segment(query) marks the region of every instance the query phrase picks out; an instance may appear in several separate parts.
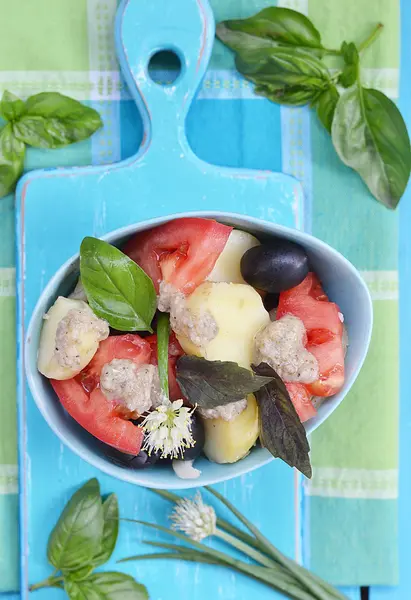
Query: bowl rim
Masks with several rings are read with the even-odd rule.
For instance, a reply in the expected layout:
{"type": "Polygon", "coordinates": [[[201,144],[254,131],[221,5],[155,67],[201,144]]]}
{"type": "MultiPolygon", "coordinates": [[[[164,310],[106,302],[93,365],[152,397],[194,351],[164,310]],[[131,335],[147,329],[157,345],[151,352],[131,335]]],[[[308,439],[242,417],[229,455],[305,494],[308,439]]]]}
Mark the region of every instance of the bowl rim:
{"type": "MultiPolygon", "coordinates": [[[[317,429],[337,408],[346,396],[357,378],[368,352],[373,326],[373,308],[371,296],[367,286],[356,267],[345,257],[330,245],[309,233],[296,229],[240,213],[208,210],[197,211],[193,210],[155,217],[118,228],[105,234],[99,238],[110,243],[138,232],[146,230],[172,220],[190,217],[205,218],[226,221],[237,220],[262,229],[266,233],[281,236],[318,250],[325,249],[332,258],[338,261],[352,273],[363,292],[368,316],[368,326],[366,330],[361,359],[357,363],[348,381],[344,382],[344,388],[336,396],[328,398],[329,402],[334,398],[330,411],[307,422],[305,428],[308,436],[317,429]]],[[[58,286],[67,276],[70,269],[79,260],[79,251],[64,262],[49,280],[39,297],[32,312],[24,339],[24,371],[32,395],[38,409],[51,429],[63,443],[84,460],[96,468],[109,475],[130,483],[145,487],[149,486],[144,476],[145,470],[128,470],[110,463],[105,459],[91,452],[85,447],[77,445],[67,438],[64,432],[60,430],[43,407],[43,402],[37,400],[37,396],[43,393],[38,390],[36,379],[44,377],[37,370],[37,366],[32,367],[32,359],[29,355],[33,334],[41,314],[43,314],[58,286]]],[[[243,458],[236,462],[235,472],[225,476],[223,468],[220,476],[209,477],[206,481],[200,483],[202,477],[195,479],[181,479],[174,475],[175,483],[167,477],[164,482],[150,483],[150,487],[160,489],[186,489],[223,482],[252,471],[271,462],[274,458],[267,450],[260,448],[261,458],[254,464],[245,466],[243,458]]],[[[224,464],[218,466],[224,468],[224,464]]]]}

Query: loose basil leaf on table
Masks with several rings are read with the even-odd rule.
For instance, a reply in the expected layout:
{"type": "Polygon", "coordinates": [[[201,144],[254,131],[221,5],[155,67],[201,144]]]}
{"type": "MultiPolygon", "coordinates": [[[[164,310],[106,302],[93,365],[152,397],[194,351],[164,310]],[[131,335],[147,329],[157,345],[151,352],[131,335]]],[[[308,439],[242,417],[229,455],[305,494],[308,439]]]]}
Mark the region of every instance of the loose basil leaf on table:
{"type": "Polygon", "coordinates": [[[183,393],[192,403],[204,408],[213,408],[245,398],[248,394],[253,393],[271,381],[272,377],[261,376],[230,361],[209,361],[203,358],[192,356],[183,356],[177,361],[176,370],[176,377],[183,393]]]}
{"type": "Polygon", "coordinates": [[[330,87],[321,94],[315,104],[316,109],[318,117],[323,125],[330,134],[336,106],[340,96],[337,88],[332,84],[330,87]]]}
{"type": "Polygon", "coordinates": [[[284,383],[275,371],[267,363],[262,363],[257,366],[252,366],[254,372],[263,377],[271,378],[271,381],[259,389],[255,394],[259,407],[260,429],[260,440],[263,446],[275,457],[281,459],[291,467],[295,467],[308,478],[312,478],[312,471],[309,456],[310,449],[305,429],[301,422],[293,405],[284,383]]]}
{"type": "Polygon", "coordinates": [[[156,295],[154,286],[152,281],[140,267],[120,250],[108,243],[93,237],[85,237],[81,245],[80,252],[80,268],[81,280],[91,308],[100,317],[106,319],[112,328],[122,331],[152,331],[151,324],[156,308],[156,295]]]}
{"type": "Polygon", "coordinates": [[[88,578],[90,574],[94,571],[95,565],[86,565],[75,570],[67,570],[63,569],[62,572],[64,577],[69,577],[73,581],[81,581],[88,578]]]}
{"type": "Polygon", "coordinates": [[[168,354],[170,330],[170,326],[169,315],[166,313],[160,313],[157,322],[157,341],[158,367],[161,390],[168,399],[169,396],[168,369],[168,354]]]}
{"type": "Polygon", "coordinates": [[[321,94],[331,86],[330,75],[328,70],[319,58],[304,50],[278,47],[273,49],[265,49],[237,55],[236,60],[236,66],[239,72],[256,84],[256,92],[267,97],[277,103],[297,106],[315,102],[321,94]]]}
{"type": "Polygon", "coordinates": [[[24,166],[25,148],[24,144],[16,138],[13,132],[12,124],[8,122],[0,131],[0,197],[3,197],[14,190],[16,183],[23,171],[24,166]]]}
{"type": "Polygon", "coordinates": [[[317,50],[323,50],[320,33],[306,16],[296,11],[287,8],[277,7],[269,7],[246,19],[228,20],[224,21],[217,26],[217,37],[223,42],[237,52],[257,46],[257,37],[272,43],[290,46],[295,46],[317,50]],[[244,34],[244,38],[232,36],[229,32],[236,32],[244,34]]]}
{"type": "Polygon", "coordinates": [[[59,148],[88,138],[102,126],[101,117],[97,111],[73,99],[56,92],[44,92],[30,97],[25,103],[24,115],[13,125],[14,133],[21,141],[31,146],[41,148],[59,148]]]}
{"type": "Polygon", "coordinates": [[[376,90],[362,87],[357,84],[341,95],[336,107],[332,128],[332,138],[335,149],[343,162],[358,172],[374,196],[389,208],[395,208],[404,192],[409,178],[411,167],[411,155],[410,142],[406,126],[400,112],[394,103],[382,93],[376,90]]]}
{"type": "Polygon", "coordinates": [[[359,55],[358,50],[355,44],[351,43],[343,42],[341,49],[341,54],[345,62],[345,65],[342,72],[339,77],[338,81],[342,86],[346,88],[350,87],[355,84],[358,78],[359,72],[359,55]]]}
{"type": "Polygon", "coordinates": [[[90,564],[93,558],[100,551],[103,532],[103,511],[99,485],[97,479],[91,479],[70,498],[49,538],[47,552],[49,562],[57,569],[66,571],[77,570],[85,565],[90,564]]]}
{"type": "Polygon", "coordinates": [[[68,577],[65,581],[65,590],[71,600],[148,600],[149,596],[146,587],[136,582],[133,577],[122,573],[114,572],[104,572],[102,573],[94,573],[86,579],[81,581],[77,581],[73,580],[68,577]]]}
{"type": "Polygon", "coordinates": [[[3,94],[2,98],[0,102],[0,117],[7,121],[13,121],[17,119],[24,113],[25,109],[25,103],[19,98],[10,92],[5,90],[3,94]]]}
{"type": "Polygon", "coordinates": [[[107,562],[110,558],[114,550],[117,540],[119,528],[119,509],[117,496],[114,494],[110,494],[103,503],[103,531],[102,535],[101,546],[99,550],[92,560],[94,566],[99,566],[107,562]]]}

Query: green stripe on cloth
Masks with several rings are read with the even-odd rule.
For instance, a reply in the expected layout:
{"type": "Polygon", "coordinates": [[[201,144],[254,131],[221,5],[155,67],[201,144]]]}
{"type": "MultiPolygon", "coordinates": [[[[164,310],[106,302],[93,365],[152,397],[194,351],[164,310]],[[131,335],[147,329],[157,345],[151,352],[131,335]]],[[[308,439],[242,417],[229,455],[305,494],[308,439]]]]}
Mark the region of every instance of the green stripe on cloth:
{"type": "MultiPolygon", "coordinates": [[[[312,173],[313,233],[339,250],[361,271],[373,298],[374,314],[374,329],[369,353],[358,379],[342,404],[327,422],[313,434],[311,442],[314,473],[313,480],[305,485],[304,514],[305,559],[312,569],[338,585],[395,585],[398,579],[397,531],[399,382],[398,365],[398,214],[387,210],[372,199],[366,187],[355,173],[340,163],[329,137],[314,117],[311,124],[311,155],[312,173]]],[[[379,20],[384,23],[383,33],[372,49],[366,51],[364,58],[365,72],[375,86],[397,98],[399,51],[399,2],[388,0],[355,0],[320,2],[308,0],[308,14],[324,35],[324,44],[337,48],[345,37],[357,40],[364,39],[379,20]]]]}

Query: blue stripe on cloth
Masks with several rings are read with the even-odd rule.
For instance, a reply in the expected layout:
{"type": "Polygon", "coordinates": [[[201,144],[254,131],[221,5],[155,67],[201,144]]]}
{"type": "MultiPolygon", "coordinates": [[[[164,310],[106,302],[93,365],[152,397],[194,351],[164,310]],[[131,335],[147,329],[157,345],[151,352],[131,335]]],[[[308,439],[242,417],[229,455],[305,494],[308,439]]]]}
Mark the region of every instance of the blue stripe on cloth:
{"type": "Polygon", "coordinates": [[[375,586],[389,583],[398,583],[398,558],[396,548],[397,531],[391,530],[397,518],[397,500],[373,500],[338,498],[309,497],[309,512],[304,515],[310,521],[309,527],[313,532],[318,531],[321,523],[321,535],[311,535],[310,556],[305,556],[304,564],[319,575],[326,578],[336,586],[349,581],[354,585],[367,586],[371,580],[375,586]],[[364,547],[371,548],[372,552],[363,552],[364,547]],[[384,510],[380,509],[384,501],[384,510]],[[355,527],[360,523],[361,527],[355,527]]]}
{"type": "Polygon", "coordinates": [[[310,111],[309,107],[296,108],[281,107],[281,130],[282,152],[282,171],[295,177],[302,183],[304,191],[304,206],[303,217],[301,222],[296,225],[301,228],[310,233],[312,226],[312,175],[311,152],[310,115],[310,111]]]}
{"type": "Polygon", "coordinates": [[[0,538],[1,542],[0,547],[0,593],[4,591],[17,590],[19,587],[19,562],[16,560],[19,555],[19,542],[16,524],[18,523],[19,505],[17,494],[0,494],[0,538]],[[14,560],[10,560],[12,556],[14,560]]]}

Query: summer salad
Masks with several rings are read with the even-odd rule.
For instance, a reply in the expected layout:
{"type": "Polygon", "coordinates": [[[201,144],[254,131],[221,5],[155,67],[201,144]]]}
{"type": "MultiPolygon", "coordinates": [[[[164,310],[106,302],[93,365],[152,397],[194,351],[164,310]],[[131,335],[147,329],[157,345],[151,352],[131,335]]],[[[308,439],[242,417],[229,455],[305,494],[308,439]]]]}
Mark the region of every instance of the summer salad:
{"type": "Polygon", "coordinates": [[[133,235],[121,249],[99,239],[87,236],[81,243],[78,284],[68,297],[59,296],[44,317],[38,352],[38,370],[48,378],[64,410],[97,441],[106,457],[124,468],[137,469],[170,465],[180,478],[196,478],[200,473],[193,463],[201,455],[216,463],[233,463],[245,457],[257,443],[310,478],[309,447],[303,423],[315,416],[318,402],[337,393],[344,384],[344,361],[347,339],[340,308],[328,298],[302,246],[274,235],[261,241],[249,233],[211,219],[182,217],[133,235]]]}

